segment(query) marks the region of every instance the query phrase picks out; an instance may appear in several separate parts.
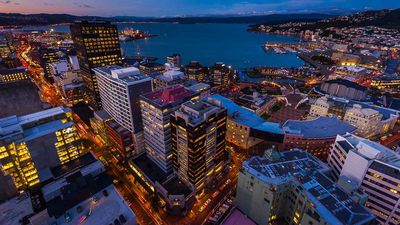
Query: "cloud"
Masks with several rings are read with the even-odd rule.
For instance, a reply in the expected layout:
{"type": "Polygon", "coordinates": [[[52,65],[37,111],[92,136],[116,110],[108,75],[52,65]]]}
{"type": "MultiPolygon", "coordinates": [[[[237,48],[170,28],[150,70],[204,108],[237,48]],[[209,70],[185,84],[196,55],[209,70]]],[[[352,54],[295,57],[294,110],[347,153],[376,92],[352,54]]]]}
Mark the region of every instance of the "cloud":
{"type": "Polygon", "coordinates": [[[80,8],[94,8],[94,6],[87,4],[74,3],[74,5],[80,8]]]}
{"type": "Polygon", "coordinates": [[[10,0],[6,0],[4,1],[0,1],[0,3],[7,4],[9,4],[13,2],[10,0]]]}

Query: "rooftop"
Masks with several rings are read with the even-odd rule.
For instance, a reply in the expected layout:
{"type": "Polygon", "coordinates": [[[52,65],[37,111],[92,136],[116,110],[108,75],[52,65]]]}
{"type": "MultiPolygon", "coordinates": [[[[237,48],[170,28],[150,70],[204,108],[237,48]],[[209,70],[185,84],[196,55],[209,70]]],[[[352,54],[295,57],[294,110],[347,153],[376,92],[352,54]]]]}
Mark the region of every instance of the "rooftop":
{"type": "Polygon", "coordinates": [[[240,106],[229,99],[217,94],[214,94],[207,98],[208,101],[215,101],[223,107],[227,109],[227,112],[231,119],[238,123],[243,124],[247,126],[261,131],[278,134],[284,134],[284,133],[279,123],[274,123],[268,122],[255,113],[240,106]]]}
{"type": "Polygon", "coordinates": [[[161,185],[167,190],[169,195],[180,195],[189,196],[192,192],[192,190],[176,176],[161,185]]]}
{"type": "Polygon", "coordinates": [[[333,182],[323,174],[329,170],[326,165],[309,154],[300,150],[292,150],[294,151],[282,152],[280,159],[272,160],[255,156],[249,160],[244,162],[243,166],[245,170],[263,182],[271,184],[278,183],[289,183],[294,186],[301,186],[309,200],[313,203],[316,210],[329,224],[344,224],[348,225],[359,224],[373,220],[374,216],[363,207],[356,203],[342,190],[333,182]]]}
{"type": "Polygon", "coordinates": [[[155,78],[160,79],[168,82],[171,81],[178,80],[182,80],[184,79],[184,75],[181,71],[173,69],[171,69],[161,74],[163,75],[159,75],[155,78]]]}
{"type": "Polygon", "coordinates": [[[335,138],[338,134],[341,135],[354,132],[358,128],[335,118],[325,117],[319,117],[315,119],[302,121],[298,120],[288,120],[285,124],[284,122],[283,128],[286,134],[302,135],[306,138],[313,138],[317,139],[321,138],[335,138]]]}
{"type": "Polygon", "coordinates": [[[366,91],[366,88],[354,82],[348,81],[350,80],[341,79],[338,79],[334,80],[329,80],[324,82],[330,84],[335,84],[344,85],[344,86],[352,88],[363,91],[366,91]]]}
{"type": "Polygon", "coordinates": [[[19,81],[19,82],[4,84],[0,85],[0,118],[9,116],[14,115],[20,116],[43,110],[43,103],[40,98],[37,87],[33,83],[29,81],[19,81]],[[14,104],[10,104],[11,101],[14,104]]]}
{"type": "Polygon", "coordinates": [[[97,160],[93,155],[92,153],[86,153],[78,158],[68,162],[62,165],[52,168],[51,167],[51,171],[53,175],[53,177],[57,179],[58,178],[65,175],[66,174],[79,169],[86,166],[91,164],[97,161],[97,160]]]}
{"type": "Polygon", "coordinates": [[[0,69],[0,75],[5,75],[9,74],[22,73],[27,72],[27,69],[23,67],[18,67],[20,68],[3,69],[0,69]]]}
{"type": "Polygon", "coordinates": [[[144,81],[151,80],[151,78],[145,75],[140,73],[139,69],[135,67],[130,67],[124,68],[120,66],[116,65],[112,65],[108,66],[95,68],[92,70],[98,75],[104,76],[109,79],[114,81],[117,82],[125,84],[131,84],[138,83],[144,81]]]}
{"type": "MultiPolygon", "coordinates": [[[[381,162],[381,164],[385,164],[389,166],[394,167],[400,172],[400,155],[388,148],[376,142],[366,139],[351,134],[347,134],[342,136],[342,137],[346,139],[340,142],[342,147],[344,146],[343,143],[346,143],[347,146],[346,151],[350,151],[351,150],[361,155],[365,158],[381,162]]],[[[397,174],[393,176],[400,178],[400,173],[395,173],[397,174]]]]}
{"type": "Polygon", "coordinates": [[[161,183],[165,182],[169,174],[166,173],[155,163],[145,154],[143,154],[139,156],[133,159],[132,158],[132,162],[135,166],[136,167],[141,170],[142,174],[144,174],[149,180],[155,184],[155,182],[161,183]]]}
{"type": "Polygon", "coordinates": [[[238,209],[237,208],[233,210],[233,211],[226,219],[222,224],[223,225],[256,225],[256,223],[251,220],[238,209]]]}
{"type": "Polygon", "coordinates": [[[22,116],[11,116],[0,119],[0,139],[6,138],[14,135],[23,133],[24,137],[19,139],[26,141],[30,140],[43,135],[62,129],[72,126],[74,124],[71,122],[62,122],[58,116],[60,116],[71,110],[62,106],[22,116]],[[31,123],[35,123],[32,127],[31,123]]]}
{"type": "Polygon", "coordinates": [[[30,197],[27,195],[21,195],[23,196],[16,197],[1,204],[0,205],[0,224],[9,225],[20,225],[23,217],[33,214],[33,209],[30,197]]]}
{"type": "Polygon", "coordinates": [[[179,104],[192,98],[195,94],[194,92],[180,85],[176,85],[174,86],[170,86],[162,89],[158,91],[153,92],[142,95],[142,97],[150,102],[155,105],[162,107],[175,103],[179,104]]]}

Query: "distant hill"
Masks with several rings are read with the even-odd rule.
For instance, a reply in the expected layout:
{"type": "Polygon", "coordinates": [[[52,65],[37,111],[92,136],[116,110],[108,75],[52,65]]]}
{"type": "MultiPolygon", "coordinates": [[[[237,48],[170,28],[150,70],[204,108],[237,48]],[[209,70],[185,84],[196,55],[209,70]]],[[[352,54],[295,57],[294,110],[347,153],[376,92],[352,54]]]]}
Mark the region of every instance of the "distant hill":
{"type": "MultiPolygon", "coordinates": [[[[400,9],[389,10],[380,10],[366,11],[353,14],[349,15],[343,15],[326,19],[319,20],[314,22],[298,25],[300,24],[287,24],[283,23],[277,24],[266,23],[262,23],[263,25],[272,26],[271,32],[278,31],[282,31],[290,29],[295,30],[298,32],[308,30],[314,31],[318,29],[323,30],[330,27],[342,28],[347,27],[358,27],[373,26],[392,29],[396,29],[400,30],[400,9]]],[[[255,24],[257,25],[252,25],[253,29],[251,29],[257,32],[258,26],[262,24],[255,24]]]]}
{"type": "Polygon", "coordinates": [[[169,17],[161,18],[121,16],[111,17],[85,16],[77,16],[66,14],[29,14],[5,13],[0,13],[0,25],[7,26],[18,25],[16,26],[31,25],[45,25],[67,23],[71,23],[77,20],[98,20],[116,22],[170,22],[185,23],[189,24],[194,23],[235,23],[258,24],[265,23],[274,24],[292,21],[315,21],[333,17],[333,15],[312,13],[310,14],[283,14],[261,15],[231,16],[233,15],[221,16],[210,16],[188,17],[169,17]]]}

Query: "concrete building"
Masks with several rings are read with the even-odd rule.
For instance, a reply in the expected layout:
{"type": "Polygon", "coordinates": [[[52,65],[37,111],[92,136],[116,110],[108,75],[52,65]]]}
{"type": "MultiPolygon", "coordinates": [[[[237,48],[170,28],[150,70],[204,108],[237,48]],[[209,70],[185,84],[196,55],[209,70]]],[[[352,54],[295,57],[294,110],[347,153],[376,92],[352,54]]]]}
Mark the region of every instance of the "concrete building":
{"type": "Polygon", "coordinates": [[[80,68],[76,56],[69,56],[67,60],[61,60],[57,62],[50,64],[51,72],[54,81],[54,85],[63,96],[63,100],[65,104],[71,106],[80,102],[84,101],[86,87],[83,81],[81,74],[80,68]]]}
{"type": "Polygon", "coordinates": [[[179,84],[184,84],[185,82],[185,77],[183,72],[182,72],[178,69],[171,69],[165,72],[161,75],[156,76],[153,81],[153,90],[155,91],[171,86],[179,84]]]}
{"type": "Polygon", "coordinates": [[[228,142],[245,150],[251,149],[257,151],[256,147],[260,146],[265,149],[265,147],[274,145],[278,150],[282,150],[300,147],[321,159],[326,160],[329,154],[330,148],[338,134],[343,134],[355,132],[357,128],[344,122],[334,118],[322,117],[310,120],[289,120],[284,124],[268,122],[255,113],[242,107],[230,100],[219,95],[215,94],[210,96],[208,100],[227,109],[227,132],[226,139],[228,142]]]}
{"type": "Polygon", "coordinates": [[[164,172],[168,173],[172,171],[171,130],[170,117],[183,103],[192,99],[196,96],[196,93],[191,91],[184,87],[179,85],[172,86],[153,92],[142,95],[141,100],[141,108],[143,124],[145,146],[147,154],[164,172]]]}
{"type": "Polygon", "coordinates": [[[30,80],[30,78],[27,69],[23,67],[19,67],[21,68],[5,69],[0,69],[0,84],[5,83],[9,83],[26,80],[30,80]]]}
{"type": "Polygon", "coordinates": [[[259,93],[255,92],[254,91],[253,95],[246,95],[244,94],[239,96],[235,99],[235,103],[239,104],[241,106],[254,112],[258,115],[263,115],[269,111],[276,103],[276,98],[265,95],[260,95],[259,93]]]}
{"type": "Polygon", "coordinates": [[[111,116],[104,110],[94,111],[94,117],[92,118],[90,118],[90,125],[94,132],[104,144],[108,144],[108,136],[106,128],[106,122],[112,120],[111,116]]]}
{"type": "Polygon", "coordinates": [[[199,82],[203,82],[208,81],[207,70],[207,68],[201,65],[199,62],[195,61],[191,61],[188,65],[185,66],[185,75],[187,80],[193,80],[199,82]]]}
{"type": "Polygon", "coordinates": [[[355,134],[364,137],[371,137],[377,135],[383,135],[393,129],[399,117],[400,112],[387,108],[370,105],[365,103],[332,97],[328,97],[324,96],[324,97],[319,98],[312,104],[308,118],[316,118],[321,116],[330,117],[335,117],[359,128],[355,134]]]}
{"type": "Polygon", "coordinates": [[[355,134],[368,138],[373,136],[377,134],[379,134],[380,129],[376,131],[379,127],[382,119],[382,115],[377,111],[373,109],[366,108],[362,108],[362,106],[358,104],[354,104],[352,108],[347,110],[343,120],[348,123],[358,128],[355,134]]]}
{"type": "Polygon", "coordinates": [[[134,155],[134,146],[132,134],[131,132],[113,120],[108,120],[110,121],[105,122],[105,126],[107,138],[107,143],[114,148],[114,150],[118,151],[117,158],[119,158],[121,162],[122,161],[126,160],[134,155]]]}
{"type": "Polygon", "coordinates": [[[347,80],[341,79],[335,79],[337,80],[332,80],[326,81],[321,85],[320,90],[327,94],[341,98],[344,98],[352,100],[362,100],[366,99],[367,95],[367,89],[364,87],[356,83],[347,80]]]}
{"type": "Polygon", "coordinates": [[[152,79],[149,77],[140,73],[138,69],[134,67],[123,68],[119,66],[113,65],[111,66],[101,67],[93,69],[96,75],[99,88],[99,92],[101,97],[101,102],[105,111],[118,123],[130,131],[133,136],[135,148],[135,154],[144,151],[143,130],[142,120],[140,108],[140,95],[152,91],[152,79]]]}
{"type": "Polygon", "coordinates": [[[210,96],[207,100],[227,109],[227,126],[226,141],[234,145],[246,150],[251,148],[256,145],[261,143],[266,140],[267,140],[275,144],[283,145],[284,133],[279,123],[271,123],[266,121],[254,112],[240,106],[234,102],[220,95],[215,94],[210,96]]]}
{"type": "Polygon", "coordinates": [[[167,56],[167,62],[171,67],[180,68],[181,66],[181,55],[179,54],[172,54],[174,55],[167,56]]]}
{"type": "Polygon", "coordinates": [[[380,224],[392,225],[400,223],[400,217],[399,213],[400,209],[400,155],[393,151],[375,142],[349,134],[337,136],[335,143],[332,147],[328,162],[329,166],[333,169],[332,171],[333,177],[337,179],[342,176],[347,177],[355,186],[368,195],[368,199],[366,205],[376,216],[380,224]]]}
{"type": "Polygon", "coordinates": [[[188,88],[199,95],[200,99],[208,97],[211,95],[211,86],[209,84],[203,83],[198,83],[193,85],[192,85],[188,87],[188,88]]]}
{"type": "Polygon", "coordinates": [[[194,190],[198,193],[202,192],[204,187],[214,179],[217,175],[221,173],[225,162],[225,143],[227,110],[224,108],[205,101],[190,101],[183,104],[171,117],[172,153],[173,164],[174,170],[180,179],[181,179],[194,190]]]}
{"type": "Polygon", "coordinates": [[[299,120],[289,120],[281,126],[284,131],[285,131],[285,135],[283,143],[285,149],[299,148],[303,149],[322,160],[326,160],[329,155],[331,146],[334,142],[337,135],[343,135],[347,133],[355,133],[358,128],[354,126],[342,121],[335,118],[323,117],[319,117],[315,119],[301,121],[299,120]]]}
{"type": "Polygon", "coordinates": [[[44,183],[41,190],[46,207],[46,209],[34,215],[29,220],[32,225],[48,225],[57,224],[61,225],[72,224],[101,224],[105,225],[112,224],[122,224],[133,225],[137,224],[135,215],[123,198],[113,185],[111,180],[106,173],[103,164],[90,153],[87,153],[79,158],[69,162],[62,166],[51,168],[48,178],[44,183]]]}
{"type": "Polygon", "coordinates": [[[68,108],[58,107],[23,116],[11,116],[0,119],[0,166],[5,175],[12,176],[16,187],[22,190],[36,185],[41,181],[40,174],[41,170],[51,167],[66,163],[80,156],[84,151],[74,124],[72,117],[72,111],[68,108]]]}
{"type": "Polygon", "coordinates": [[[238,180],[236,201],[239,209],[259,225],[275,224],[330,225],[355,225],[374,224],[374,215],[357,203],[352,200],[348,195],[325,175],[330,170],[326,165],[308,153],[297,149],[280,153],[271,151],[267,152],[264,157],[255,156],[243,163],[243,167],[240,171],[238,180]]]}
{"type": "Polygon", "coordinates": [[[165,72],[165,68],[164,65],[156,62],[149,62],[145,61],[147,62],[141,62],[139,66],[139,70],[144,74],[153,78],[164,73],[162,72],[165,72]]]}

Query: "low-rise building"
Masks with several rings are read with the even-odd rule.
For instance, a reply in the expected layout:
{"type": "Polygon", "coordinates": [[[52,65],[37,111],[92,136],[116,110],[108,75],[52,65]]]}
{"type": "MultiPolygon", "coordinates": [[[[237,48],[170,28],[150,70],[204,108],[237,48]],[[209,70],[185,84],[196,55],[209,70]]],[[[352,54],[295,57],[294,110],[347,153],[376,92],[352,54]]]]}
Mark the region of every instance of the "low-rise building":
{"type": "Polygon", "coordinates": [[[44,169],[66,163],[79,157],[84,151],[84,150],[72,118],[72,112],[70,108],[58,107],[23,116],[11,116],[0,119],[0,167],[4,174],[12,177],[17,188],[21,190],[37,185],[41,180],[39,176],[40,171],[44,169]]]}
{"type": "Polygon", "coordinates": [[[259,93],[255,92],[254,91],[253,95],[245,95],[245,94],[238,96],[235,100],[236,103],[245,108],[249,109],[249,110],[254,112],[258,115],[263,115],[269,111],[276,103],[276,99],[267,95],[260,95],[259,93]]]}
{"type": "Polygon", "coordinates": [[[400,112],[392,109],[370,105],[366,103],[351,101],[344,99],[322,96],[324,97],[319,98],[312,104],[308,118],[316,118],[321,116],[330,117],[335,117],[355,126],[358,128],[356,134],[363,137],[371,137],[377,135],[383,135],[393,129],[399,117],[400,112]]]}
{"type": "Polygon", "coordinates": [[[60,225],[73,224],[122,224],[133,225],[137,224],[135,215],[126,202],[113,185],[112,181],[108,176],[102,163],[93,156],[91,152],[84,155],[61,166],[50,168],[48,179],[44,182],[41,190],[45,204],[46,209],[32,216],[29,220],[32,225],[51,225],[56,224],[60,225]]]}
{"type": "Polygon", "coordinates": [[[362,100],[366,99],[367,95],[367,89],[364,87],[356,83],[343,79],[335,79],[337,80],[332,80],[326,81],[321,85],[320,90],[325,93],[334,96],[342,98],[344,98],[352,100],[362,100]]]}
{"type": "Polygon", "coordinates": [[[330,152],[331,146],[334,142],[337,135],[343,135],[347,133],[355,133],[358,128],[354,126],[342,121],[335,118],[323,117],[319,117],[314,119],[301,121],[297,120],[289,120],[281,126],[285,133],[285,137],[283,143],[285,149],[299,148],[303,149],[322,160],[326,160],[328,157],[330,152]]]}
{"type": "Polygon", "coordinates": [[[207,68],[200,64],[200,63],[196,61],[192,61],[187,65],[185,67],[185,75],[187,80],[194,80],[198,82],[203,82],[208,81],[207,70],[207,68]]]}
{"type": "Polygon", "coordinates": [[[400,155],[397,153],[383,146],[378,143],[349,134],[344,135],[338,135],[332,148],[327,162],[332,169],[333,178],[338,179],[342,176],[347,177],[355,186],[368,195],[368,199],[366,205],[376,216],[378,221],[382,224],[400,224],[400,217],[399,213],[400,209],[400,155]]]}
{"type": "Polygon", "coordinates": [[[26,80],[30,80],[30,78],[27,69],[23,67],[18,67],[20,68],[6,69],[0,69],[0,84],[5,83],[9,83],[26,80]]]}
{"type": "Polygon", "coordinates": [[[243,163],[243,168],[240,170],[238,179],[236,201],[239,209],[258,224],[282,224],[323,225],[327,224],[344,225],[370,225],[374,224],[375,217],[365,208],[352,200],[348,194],[327,177],[329,169],[326,165],[308,153],[297,149],[281,153],[273,152],[266,152],[264,157],[255,156],[243,163]]]}
{"type": "Polygon", "coordinates": [[[198,83],[193,85],[192,85],[188,87],[187,88],[192,91],[198,94],[200,98],[200,99],[208,97],[211,95],[211,86],[209,84],[203,83],[198,83]]]}
{"type": "Polygon", "coordinates": [[[113,120],[108,120],[110,121],[105,122],[105,127],[107,135],[107,143],[111,146],[116,150],[118,151],[117,158],[120,158],[121,162],[133,156],[134,154],[134,145],[132,135],[130,131],[123,127],[113,120]]]}
{"type": "Polygon", "coordinates": [[[139,68],[140,72],[154,78],[155,77],[162,74],[165,70],[165,69],[164,65],[159,63],[153,62],[142,62],[141,64],[140,62],[139,68]]]}
{"type": "Polygon", "coordinates": [[[185,82],[185,77],[183,72],[182,72],[178,69],[171,69],[165,72],[161,75],[156,76],[153,80],[153,91],[156,91],[166,87],[175,85],[180,84],[184,84],[185,82]]]}

